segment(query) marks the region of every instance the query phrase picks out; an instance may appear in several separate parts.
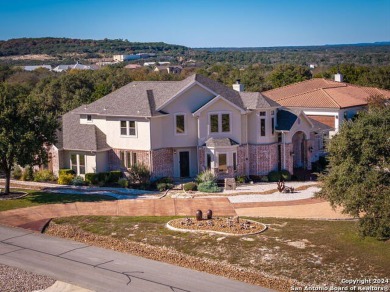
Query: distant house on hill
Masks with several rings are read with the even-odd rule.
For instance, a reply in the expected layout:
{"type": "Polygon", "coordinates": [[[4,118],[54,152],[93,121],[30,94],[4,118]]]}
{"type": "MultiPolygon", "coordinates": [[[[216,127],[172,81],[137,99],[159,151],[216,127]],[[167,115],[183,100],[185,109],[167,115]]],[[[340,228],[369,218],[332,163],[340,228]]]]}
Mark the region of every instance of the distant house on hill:
{"type": "Polygon", "coordinates": [[[122,62],[126,61],[137,60],[141,58],[141,56],[139,55],[113,55],[113,60],[117,62],[122,62]]]}
{"type": "Polygon", "coordinates": [[[126,69],[133,69],[142,68],[142,66],[138,64],[129,64],[124,67],[126,69]]]}
{"type": "Polygon", "coordinates": [[[156,72],[166,73],[171,74],[180,74],[182,70],[182,67],[180,66],[156,66],[154,70],[156,72]]]}
{"type": "Polygon", "coordinates": [[[65,71],[74,69],[75,70],[96,70],[100,68],[99,66],[95,65],[85,65],[77,63],[73,65],[59,65],[53,69],[53,71],[58,72],[63,72],[65,71]]]}
{"type": "Polygon", "coordinates": [[[33,71],[37,69],[44,68],[42,69],[46,69],[50,71],[52,70],[52,69],[51,65],[37,65],[35,66],[27,66],[21,67],[26,71],[33,71]]]}

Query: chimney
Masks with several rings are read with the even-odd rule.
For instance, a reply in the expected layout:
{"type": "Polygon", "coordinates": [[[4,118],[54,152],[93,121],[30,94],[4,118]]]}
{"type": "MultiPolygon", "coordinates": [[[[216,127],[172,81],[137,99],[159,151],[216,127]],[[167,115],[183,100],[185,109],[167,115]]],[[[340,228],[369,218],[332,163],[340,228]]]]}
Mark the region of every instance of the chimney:
{"type": "Polygon", "coordinates": [[[343,82],[343,75],[342,74],[338,72],[338,73],[334,75],[334,81],[337,82],[343,82]]]}
{"type": "Polygon", "coordinates": [[[235,84],[233,84],[233,89],[239,92],[243,92],[244,90],[244,85],[240,83],[240,79],[237,79],[235,84]]]}

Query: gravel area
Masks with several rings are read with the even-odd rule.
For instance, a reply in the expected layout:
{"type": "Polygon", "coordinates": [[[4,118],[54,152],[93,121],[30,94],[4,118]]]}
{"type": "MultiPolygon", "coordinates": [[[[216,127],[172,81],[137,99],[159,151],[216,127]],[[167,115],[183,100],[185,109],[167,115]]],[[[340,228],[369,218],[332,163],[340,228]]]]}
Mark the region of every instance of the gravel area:
{"type": "Polygon", "coordinates": [[[131,254],[188,268],[221,276],[226,277],[240,281],[273,289],[284,292],[291,291],[290,287],[294,285],[300,285],[299,282],[283,277],[275,277],[259,271],[244,267],[229,264],[226,262],[188,255],[177,251],[175,249],[164,246],[159,247],[143,243],[136,242],[126,239],[119,239],[108,236],[98,235],[84,231],[78,227],[66,224],[59,225],[52,222],[46,232],[51,235],[74,240],[88,244],[131,254]]]}
{"type": "MultiPolygon", "coordinates": [[[[316,187],[309,187],[308,189],[299,191],[295,191],[294,193],[279,193],[279,192],[271,194],[265,195],[245,195],[229,196],[228,198],[231,203],[255,202],[270,202],[291,201],[305,199],[312,198],[316,192],[320,191],[320,188],[316,187]]],[[[293,186],[290,183],[289,186],[293,186]]]]}
{"type": "Polygon", "coordinates": [[[55,283],[55,280],[49,277],[36,274],[22,270],[21,269],[0,264],[0,291],[5,292],[28,292],[45,289],[51,286],[55,283]]]}

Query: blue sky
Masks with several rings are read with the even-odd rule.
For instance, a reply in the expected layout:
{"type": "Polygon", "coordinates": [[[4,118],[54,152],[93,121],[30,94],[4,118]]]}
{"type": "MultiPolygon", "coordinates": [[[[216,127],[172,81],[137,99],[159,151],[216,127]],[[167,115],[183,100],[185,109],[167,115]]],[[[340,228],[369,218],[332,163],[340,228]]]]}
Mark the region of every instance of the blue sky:
{"type": "Polygon", "coordinates": [[[384,41],[390,41],[390,0],[309,0],[224,0],[180,0],[57,0],[0,0],[0,40],[23,37],[61,37],[99,39],[127,39],[131,41],[158,41],[195,47],[250,47],[304,45],[316,45],[384,41]]]}

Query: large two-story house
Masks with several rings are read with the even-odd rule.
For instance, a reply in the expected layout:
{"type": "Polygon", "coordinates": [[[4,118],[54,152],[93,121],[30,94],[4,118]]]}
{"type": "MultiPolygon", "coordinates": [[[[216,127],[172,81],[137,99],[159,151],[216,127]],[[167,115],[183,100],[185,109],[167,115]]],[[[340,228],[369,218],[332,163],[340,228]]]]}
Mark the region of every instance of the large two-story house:
{"type": "Polygon", "coordinates": [[[241,175],[267,175],[271,170],[286,169],[292,173],[295,167],[309,168],[322,149],[322,137],[329,131],[329,127],[306,116],[303,111],[284,108],[278,103],[257,92],[245,92],[243,85],[238,82],[231,88],[201,75],[195,74],[181,81],[138,81],[132,82],[92,103],[78,108],[63,115],[59,141],[51,150],[51,164],[55,173],[61,168],[72,168],[79,176],[88,173],[130,168],[135,164],[143,163],[149,167],[153,177],[193,177],[205,169],[210,169],[217,173],[220,178],[241,175]]]}

